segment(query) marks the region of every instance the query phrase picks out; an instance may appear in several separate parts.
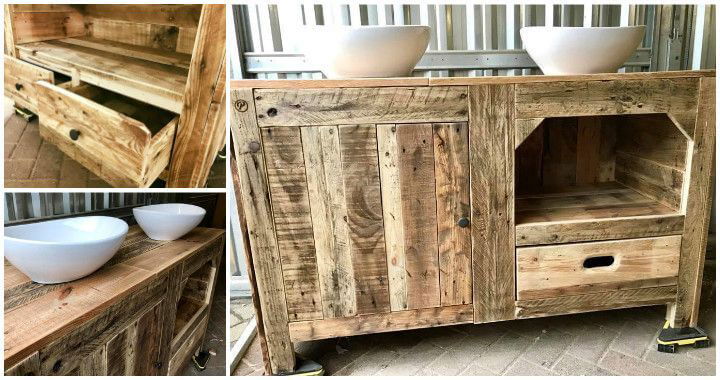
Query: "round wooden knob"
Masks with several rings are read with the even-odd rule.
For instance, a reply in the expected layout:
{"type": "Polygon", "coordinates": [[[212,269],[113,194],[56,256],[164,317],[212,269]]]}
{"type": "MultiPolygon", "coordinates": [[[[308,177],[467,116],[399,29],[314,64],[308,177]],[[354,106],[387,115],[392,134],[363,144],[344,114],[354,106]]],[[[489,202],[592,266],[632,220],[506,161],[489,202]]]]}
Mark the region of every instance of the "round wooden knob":
{"type": "Polygon", "coordinates": [[[69,136],[72,140],[77,141],[80,135],[80,131],[79,131],[75,129],[71,129],[69,133],[69,136]]]}
{"type": "Polygon", "coordinates": [[[470,223],[469,219],[465,217],[461,218],[460,218],[457,223],[459,227],[464,228],[466,228],[470,223]]]}
{"type": "Polygon", "coordinates": [[[21,91],[23,89],[23,85],[21,83],[17,83],[16,82],[15,87],[17,91],[21,91]]]}
{"type": "Polygon", "coordinates": [[[279,111],[275,108],[269,108],[267,111],[268,116],[273,117],[277,116],[278,112],[279,111]]]}

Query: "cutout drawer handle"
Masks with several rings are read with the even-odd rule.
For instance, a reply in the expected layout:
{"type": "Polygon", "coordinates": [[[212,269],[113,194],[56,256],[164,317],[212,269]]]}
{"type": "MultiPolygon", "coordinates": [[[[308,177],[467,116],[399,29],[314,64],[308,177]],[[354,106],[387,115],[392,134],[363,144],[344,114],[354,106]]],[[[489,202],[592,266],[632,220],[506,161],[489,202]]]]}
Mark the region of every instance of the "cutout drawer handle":
{"type": "Polygon", "coordinates": [[[17,91],[21,91],[22,90],[24,86],[20,83],[16,83],[15,86],[15,87],[17,91]]]}
{"type": "Polygon", "coordinates": [[[585,259],[583,263],[583,267],[587,269],[606,267],[612,266],[615,260],[613,256],[600,256],[592,257],[585,259]]]}
{"type": "Polygon", "coordinates": [[[75,129],[71,129],[69,133],[69,136],[73,141],[77,141],[80,135],[80,131],[79,131],[75,129]]]}

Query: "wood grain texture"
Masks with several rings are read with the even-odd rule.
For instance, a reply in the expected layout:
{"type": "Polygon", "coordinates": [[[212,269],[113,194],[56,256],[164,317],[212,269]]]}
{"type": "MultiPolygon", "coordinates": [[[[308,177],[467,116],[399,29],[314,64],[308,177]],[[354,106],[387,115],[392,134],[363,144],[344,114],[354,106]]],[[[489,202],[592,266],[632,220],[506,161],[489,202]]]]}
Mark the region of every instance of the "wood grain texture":
{"type": "Polygon", "coordinates": [[[77,36],[81,36],[85,34],[85,28],[82,14],[76,10],[69,10],[62,12],[22,12],[14,11],[11,13],[13,20],[13,27],[15,43],[19,44],[77,36]]]}
{"type": "Polygon", "coordinates": [[[610,292],[578,295],[536,300],[516,301],[516,318],[527,318],[605,310],[613,309],[665,304],[674,300],[677,293],[677,286],[661,286],[638,289],[627,289],[610,292]]]}
{"type": "Polygon", "coordinates": [[[179,35],[179,28],[175,26],[162,25],[137,22],[107,19],[102,18],[86,17],[87,36],[105,41],[127,44],[135,46],[155,49],[167,52],[172,52],[176,51],[179,35]]]}
{"type": "Polygon", "coordinates": [[[181,27],[194,27],[198,24],[202,7],[202,4],[170,4],[156,5],[134,4],[119,5],[119,4],[108,5],[104,4],[88,4],[83,6],[84,14],[89,17],[128,21],[150,24],[170,25],[181,27]]]}
{"type": "Polygon", "coordinates": [[[470,219],[470,201],[468,124],[464,123],[452,124],[433,124],[433,134],[437,212],[437,233],[441,302],[442,306],[465,304],[472,304],[472,281],[470,228],[458,226],[460,218],[470,219]]]}
{"type": "Polygon", "coordinates": [[[190,66],[191,55],[187,54],[167,51],[155,48],[136,45],[97,38],[96,37],[85,37],[68,38],[60,40],[61,42],[113,53],[145,60],[147,61],[170,65],[186,69],[190,66]]]}
{"type": "Polygon", "coordinates": [[[135,368],[137,337],[138,321],[132,323],[115,336],[109,340],[106,346],[107,375],[112,376],[132,376],[135,368]]]}
{"type": "Polygon", "coordinates": [[[107,373],[107,359],[105,346],[100,346],[94,351],[82,360],[78,368],[78,375],[83,376],[105,376],[107,373]]]}
{"type": "Polygon", "coordinates": [[[517,118],[555,117],[560,116],[592,116],[625,114],[668,113],[686,129],[694,123],[697,106],[698,78],[677,78],[672,79],[634,80],[613,80],[590,82],[564,82],[533,84],[518,84],[516,88],[517,118]],[[673,94],[672,98],[666,95],[673,94]]]}
{"type": "Polygon", "coordinates": [[[10,97],[15,102],[17,106],[23,107],[33,112],[38,113],[38,93],[35,84],[38,81],[45,81],[49,83],[54,83],[54,73],[50,71],[24,62],[18,59],[6,55],[4,58],[4,84],[5,96],[10,97]]]}
{"type": "Polygon", "coordinates": [[[455,306],[448,306],[392,312],[377,313],[361,316],[311,321],[294,322],[289,325],[293,342],[314,340],[374,333],[405,330],[469,323],[473,322],[473,310],[471,305],[457,305],[455,306]]]}
{"type": "Polygon", "coordinates": [[[4,374],[6,376],[36,376],[40,374],[40,369],[39,356],[38,352],[34,352],[11,367],[9,368],[6,367],[4,374]]]}
{"type": "Polygon", "coordinates": [[[595,241],[619,239],[673,235],[682,233],[685,217],[681,215],[671,215],[661,216],[652,215],[648,216],[614,217],[599,220],[595,219],[549,222],[521,223],[516,225],[516,246],[524,246],[589,241],[595,241]]]}
{"type": "MultiPolygon", "coordinates": [[[[677,277],[681,239],[679,235],[672,236],[584,243],[517,248],[517,300],[550,298],[571,295],[593,293],[623,288],[627,286],[626,282],[633,282],[635,287],[638,280],[657,280],[677,277]],[[590,268],[585,267],[586,260],[601,257],[611,257],[612,261],[609,266],[590,268]]],[[[643,287],[657,285],[651,281],[643,287]]]]}
{"type": "Polygon", "coordinates": [[[260,90],[256,90],[258,123],[262,127],[380,123],[384,124],[401,123],[402,124],[436,122],[467,121],[467,87],[399,87],[363,88],[260,90]]]}
{"type": "Polygon", "coordinates": [[[598,171],[600,168],[600,162],[602,135],[602,129],[601,118],[597,117],[586,117],[578,119],[577,130],[577,148],[576,173],[575,184],[585,184],[597,182],[598,176],[598,171]]]}
{"type": "Polygon", "coordinates": [[[217,42],[225,40],[225,4],[205,4],[202,9],[192,58],[182,100],[182,111],[174,144],[168,181],[168,187],[200,187],[204,186],[217,153],[225,143],[225,95],[226,71],[225,44],[217,42]]]}
{"type": "Polygon", "coordinates": [[[349,236],[340,151],[339,132],[335,125],[325,127],[310,127],[301,129],[303,151],[312,220],[317,262],[317,270],[321,289],[323,317],[328,318],[341,317],[355,315],[356,311],[355,287],[353,262],[348,242],[349,236]]]}
{"type": "Polygon", "coordinates": [[[697,113],[698,117],[695,123],[691,163],[691,171],[686,194],[687,200],[685,212],[686,220],[682,237],[683,241],[680,262],[681,269],[679,276],[677,297],[674,308],[671,313],[673,327],[696,326],[698,321],[699,306],[708,230],[711,215],[712,183],[711,179],[714,168],[716,128],[715,93],[715,78],[702,78],[700,82],[700,87],[697,113]]]}
{"type": "Polygon", "coordinates": [[[515,119],[515,140],[514,144],[516,149],[534,132],[544,119],[545,118],[533,118],[529,119],[515,119]]]}
{"type": "Polygon", "coordinates": [[[288,127],[262,131],[264,157],[267,167],[267,177],[272,205],[272,209],[282,269],[289,320],[321,319],[323,314],[313,229],[313,222],[309,200],[302,141],[299,127],[288,127]]]}
{"type": "Polygon", "coordinates": [[[348,221],[349,241],[353,263],[358,314],[385,312],[390,311],[387,267],[383,226],[376,128],[374,125],[340,125],[339,129],[340,133],[340,145],[348,221]]]}
{"type": "Polygon", "coordinates": [[[393,124],[377,125],[377,133],[381,184],[383,219],[388,270],[390,305],[392,311],[404,310],[408,309],[408,296],[405,243],[401,183],[399,163],[399,153],[397,133],[397,126],[393,124]]]}
{"type": "Polygon", "coordinates": [[[8,4],[3,5],[4,13],[4,55],[12,57],[17,57],[17,54],[15,40],[15,32],[14,23],[12,15],[12,5],[8,4]]]}
{"type": "Polygon", "coordinates": [[[469,105],[470,109],[469,135],[470,153],[470,196],[472,219],[471,228],[473,272],[473,302],[475,323],[511,319],[514,315],[515,282],[514,269],[515,232],[514,209],[514,133],[512,129],[514,122],[514,86],[488,85],[470,87],[469,105]]]}
{"type": "Polygon", "coordinates": [[[270,365],[273,373],[292,372],[296,363],[288,328],[288,315],[282,269],[271,208],[266,166],[263,156],[260,132],[255,120],[255,110],[252,90],[245,89],[231,91],[231,102],[234,104],[240,101],[246,102],[248,106],[245,112],[231,111],[231,128],[237,165],[242,208],[245,217],[252,256],[252,266],[256,277],[257,291],[262,310],[262,315],[270,365]]]}
{"type": "Polygon", "coordinates": [[[180,113],[183,109],[182,99],[188,75],[188,70],[182,68],[166,65],[79,46],[58,41],[45,41],[18,45],[19,58],[42,67],[68,75],[78,80],[107,89],[175,113],[180,113]]]}

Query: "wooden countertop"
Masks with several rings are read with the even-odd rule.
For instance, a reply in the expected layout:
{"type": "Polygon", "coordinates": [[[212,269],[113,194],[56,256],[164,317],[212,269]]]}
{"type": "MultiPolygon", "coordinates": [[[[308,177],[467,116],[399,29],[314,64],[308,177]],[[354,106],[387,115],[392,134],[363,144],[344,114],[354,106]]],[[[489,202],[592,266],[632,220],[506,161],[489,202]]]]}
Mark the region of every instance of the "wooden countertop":
{"type": "Polygon", "coordinates": [[[142,287],[184,261],[200,250],[213,244],[223,244],[224,229],[197,228],[176,241],[152,241],[137,225],[131,227],[123,243],[113,258],[96,272],[84,278],[68,283],[49,285],[35,283],[5,260],[4,270],[4,351],[5,369],[84,322],[99,314],[131,292],[142,287]]]}
{"type": "Polygon", "coordinates": [[[247,88],[272,88],[276,89],[287,88],[297,89],[302,88],[334,88],[357,87],[386,87],[409,86],[437,86],[460,85],[502,84],[521,83],[534,83],[576,81],[630,80],[700,77],[715,77],[715,70],[698,70],[693,71],[640,72],[636,73],[615,73],[557,76],[534,75],[524,76],[461,77],[432,78],[420,77],[396,78],[331,79],[301,80],[282,79],[278,80],[262,80],[258,79],[240,80],[231,80],[230,89],[247,88]]]}

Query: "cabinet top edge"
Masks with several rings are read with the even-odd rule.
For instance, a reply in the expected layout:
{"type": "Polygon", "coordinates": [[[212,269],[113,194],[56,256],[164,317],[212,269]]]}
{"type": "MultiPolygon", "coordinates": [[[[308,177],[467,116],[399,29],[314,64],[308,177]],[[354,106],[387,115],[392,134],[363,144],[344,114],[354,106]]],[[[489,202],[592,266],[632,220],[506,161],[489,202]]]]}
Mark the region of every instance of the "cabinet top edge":
{"type": "Polygon", "coordinates": [[[596,81],[615,80],[637,80],[683,78],[715,77],[715,70],[694,70],[687,71],[646,72],[632,73],[612,73],[573,75],[551,76],[540,75],[518,76],[472,77],[422,78],[418,77],[398,78],[369,78],[347,79],[320,79],[302,80],[288,79],[268,80],[260,79],[230,80],[230,89],[241,89],[245,88],[260,89],[297,89],[320,88],[371,87],[424,86],[473,85],[498,84],[514,84],[560,82],[596,81]]]}

